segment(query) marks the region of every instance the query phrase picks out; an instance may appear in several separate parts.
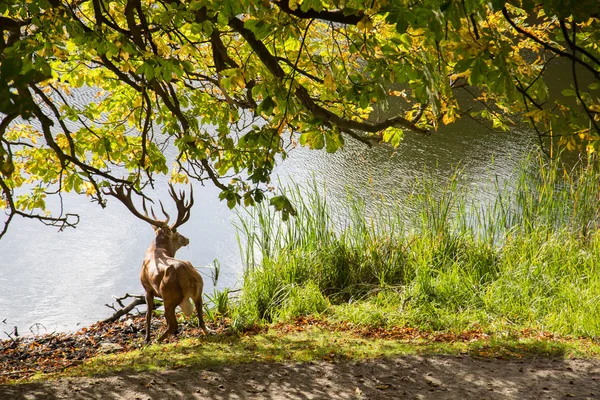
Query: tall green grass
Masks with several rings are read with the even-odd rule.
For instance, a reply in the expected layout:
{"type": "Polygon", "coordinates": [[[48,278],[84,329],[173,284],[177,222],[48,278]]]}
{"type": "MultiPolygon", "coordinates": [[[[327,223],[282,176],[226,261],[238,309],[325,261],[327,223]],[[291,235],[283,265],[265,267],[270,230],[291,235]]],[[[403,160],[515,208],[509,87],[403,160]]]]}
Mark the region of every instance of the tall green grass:
{"type": "Polygon", "coordinates": [[[532,157],[521,166],[517,179],[508,184],[497,183],[495,198],[482,204],[475,202],[465,183],[466,179],[458,172],[442,184],[432,179],[416,182],[412,194],[385,206],[368,206],[356,195],[348,197],[342,219],[334,216],[321,187],[314,183],[306,187],[291,184],[286,193],[297,207],[297,216],[285,222],[268,206],[260,205],[239,218],[240,245],[246,266],[242,290],[233,308],[234,325],[239,328],[258,323],[285,320],[302,315],[325,313],[327,317],[362,324],[385,326],[401,325],[438,330],[459,330],[480,327],[488,330],[521,329],[539,329],[562,334],[598,337],[600,332],[600,175],[594,159],[568,170],[561,162],[532,157]],[[407,219],[406,208],[414,211],[407,219]]]}

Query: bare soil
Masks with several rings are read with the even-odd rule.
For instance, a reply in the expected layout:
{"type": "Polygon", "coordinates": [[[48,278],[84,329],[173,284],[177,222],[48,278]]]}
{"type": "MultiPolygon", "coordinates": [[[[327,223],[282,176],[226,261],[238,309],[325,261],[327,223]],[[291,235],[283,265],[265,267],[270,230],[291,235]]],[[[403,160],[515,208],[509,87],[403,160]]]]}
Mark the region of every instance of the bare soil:
{"type": "Polygon", "coordinates": [[[0,399],[12,400],[29,399],[114,399],[140,400],[155,399],[268,399],[276,400],[291,399],[545,399],[600,399],[600,360],[556,359],[539,358],[516,360],[482,359],[465,356],[409,356],[403,357],[356,361],[301,363],[256,363],[240,364],[204,370],[183,368],[169,371],[146,373],[121,373],[104,377],[86,378],[71,378],[35,383],[15,385],[0,385],[0,399]]]}

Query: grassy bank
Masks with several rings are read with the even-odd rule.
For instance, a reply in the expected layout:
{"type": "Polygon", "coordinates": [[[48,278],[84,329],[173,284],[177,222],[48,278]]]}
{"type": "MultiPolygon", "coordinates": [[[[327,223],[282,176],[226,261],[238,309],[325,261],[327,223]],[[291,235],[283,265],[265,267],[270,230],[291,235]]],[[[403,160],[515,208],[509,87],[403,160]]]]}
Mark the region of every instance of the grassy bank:
{"type": "Polygon", "coordinates": [[[432,331],[461,331],[480,328],[487,332],[518,331],[529,329],[579,337],[598,338],[600,334],[600,185],[597,163],[589,162],[567,170],[560,163],[534,158],[523,165],[512,185],[497,184],[497,197],[482,204],[473,202],[463,176],[457,173],[442,185],[429,181],[416,182],[412,194],[381,207],[369,206],[355,196],[349,195],[344,218],[335,218],[318,184],[308,188],[291,187],[287,193],[297,207],[297,217],[284,222],[268,206],[257,206],[251,215],[242,218],[240,225],[246,268],[242,293],[230,310],[234,327],[241,329],[256,324],[287,321],[302,315],[321,315],[331,321],[347,321],[361,326],[384,327],[400,326],[432,331]],[[407,218],[406,208],[418,211],[407,218]]]}

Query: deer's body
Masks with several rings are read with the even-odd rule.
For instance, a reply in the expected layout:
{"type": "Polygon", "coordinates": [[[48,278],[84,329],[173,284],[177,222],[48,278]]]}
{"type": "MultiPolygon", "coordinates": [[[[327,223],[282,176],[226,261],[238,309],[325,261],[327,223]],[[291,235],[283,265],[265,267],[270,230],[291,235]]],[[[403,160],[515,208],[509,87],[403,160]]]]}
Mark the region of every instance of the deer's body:
{"type": "Polygon", "coordinates": [[[155,296],[163,299],[165,312],[165,317],[167,321],[167,329],[159,339],[160,342],[177,330],[178,325],[175,314],[175,309],[179,305],[186,316],[190,316],[192,312],[191,300],[195,304],[201,329],[206,330],[202,315],[202,303],[203,279],[190,262],[173,258],[179,247],[187,245],[189,240],[176,232],[171,233],[171,238],[159,228],[156,238],[147,251],[140,274],[140,279],[146,293],[146,301],[148,308],[146,319],[146,341],[150,341],[150,324],[155,296]]]}
{"type": "Polygon", "coordinates": [[[150,342],[150,328],[155,296],[163,299],[167,328],[158,340],[160,342],[177,330],[178,325],[174,309],[179,305],[186,316],[190,316],[193,310],[190,300],[195,304],[200,327],[208,334],[203,318],[202,298],[203,284],[203,279],[190,262],[176,259],[175,254],[178,249],[189,244],[189,239],[179,233],[175,230],[189,219],[189,214],[193,201],[193,192],[189,204],[185,204],[183,192],[179,198],[170,185],[170,195],[175,200],[178,210],[177,220],[172,226],[167,225],[169,218],[163,207],[163,212],[167,217],[166,221],[157,220],[153,213],[154,219],[150,218],[147,213],[143,215],[136,210],[131,200],[131,189],[126,191],[122,186],[111,189],[108,193],[122,201],[134,215],[151,224],[154,228],[156,237],[148,249],[141,268],[140,279],[145,291],[145,297],[147,305],[146,324],[146,341],[150,342]]]}

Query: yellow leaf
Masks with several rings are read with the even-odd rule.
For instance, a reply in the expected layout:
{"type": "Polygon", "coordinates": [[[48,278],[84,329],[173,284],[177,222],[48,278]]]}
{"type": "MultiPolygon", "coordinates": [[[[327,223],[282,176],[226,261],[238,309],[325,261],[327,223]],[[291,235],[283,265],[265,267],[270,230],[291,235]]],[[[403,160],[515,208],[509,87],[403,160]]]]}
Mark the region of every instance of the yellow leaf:
{"type": "Polygon", "coordinates": [[[366,31],[371,30],[373,27],[373,23],[370,17],[365,15],[357,24],[357,28],[361,30],[366,31]]]}
{"type": "Polygon", "coordinates": [[[453,123],[456,119],[455,115],[450,113],[445,113],[442,118],[442,122],[446,125],[453,123]]]}
{"type": "Polygon", "coordinates": [[[234,82],[236,86],[242,89],[244,89],[246,86],[246,82],[242,73],[237,73],[236,75],[232,77],[234,82]]]}
{"type": "Polygon", "coordinates": [[[84,184],[86,191],[86,195],[89,196],[90,196],[96,193],[96,191],[92,183],[88,182],[84,182],[84,184]]]}
{"type": "Polygon", "coordinates": [[[577,133],[580,138],[580,139],[585,140],[589,131],[589,129],[585,129],[577,133]]]}
{"type": "Polygon", "coordinates": [[[600,112],[600,104],[593,104],[589,106],[589,110],[596,112],[600,112]]]}
{"type": "Polygon", "coordinates": [[[134,70],[133,66],[131,65],[129,61],[125,61],[122,65],[122,68],[124,72],[128,72],[134,70]]]}
{"type": "Polygon", "coordinates": [[[336,91],[337,87],[336,83],[330,70],[327,70],[325,73],[324,82],[324,86],[328,89],[332,91],[336,91]]]}
{"type": "Polygon", "coordinates": [[[534,109],[524,114],[526,115],[525,116],[532,118],[534,122],[540,122],[544,120],[547,116],[546,110],[545,110],[534,109]]]}

